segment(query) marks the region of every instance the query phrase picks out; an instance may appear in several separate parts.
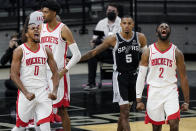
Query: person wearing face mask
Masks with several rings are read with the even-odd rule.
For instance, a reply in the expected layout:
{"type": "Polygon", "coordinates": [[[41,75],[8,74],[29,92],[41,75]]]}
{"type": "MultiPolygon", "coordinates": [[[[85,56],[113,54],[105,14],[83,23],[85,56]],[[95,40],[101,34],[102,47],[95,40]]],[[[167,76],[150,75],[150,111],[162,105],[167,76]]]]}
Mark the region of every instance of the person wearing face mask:
{"type": "MultiPolygon", "coordinates": [[[[90,41],[90,45],[93,49],[94,48],[101,43],[102,43],[103,39],[108,36],[112,35],[118,32],[120,32],[121,29],[120,24],[121,20],[119,16],[117,15],[119,14],[118,9],[118,5],[114,3],[109,3],[106,8],[106,17],[100,20],[97,25],[96,24],[95,30],[99,31],[103,31],[104,33],[104,37],[102,38],[99,37],[95,35],[94,34],[92,40],[90,41]]],[[[106,50],[95,57],[92,58],[88,60],[88,83],[84,89],[84,90],[88,90],[97,89],[96,84],[96,80],[95,82],[97,66],[98,61],[101,61],[106,60],[107,62],[112,64],[113,62],[112,49],[108,49],[106,50]]]]}

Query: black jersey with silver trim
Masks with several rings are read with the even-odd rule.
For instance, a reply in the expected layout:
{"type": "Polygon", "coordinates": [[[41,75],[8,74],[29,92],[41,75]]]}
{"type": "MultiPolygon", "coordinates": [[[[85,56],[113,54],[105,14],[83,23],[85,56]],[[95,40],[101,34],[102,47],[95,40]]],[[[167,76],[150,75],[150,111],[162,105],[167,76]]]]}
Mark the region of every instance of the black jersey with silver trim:
{"type": "Polygon", "coordinates": [[[119,72],[136,72],[136,71],[138,67],[141,53],[140,45],[138,41],[137,36],[138,33],[133,31],[133,35],[131,39],[127,40],[122,37],[120,33],[116,33],[116,45],[113,50],[114,66],[114,70],[118,71],[119,72]]]}

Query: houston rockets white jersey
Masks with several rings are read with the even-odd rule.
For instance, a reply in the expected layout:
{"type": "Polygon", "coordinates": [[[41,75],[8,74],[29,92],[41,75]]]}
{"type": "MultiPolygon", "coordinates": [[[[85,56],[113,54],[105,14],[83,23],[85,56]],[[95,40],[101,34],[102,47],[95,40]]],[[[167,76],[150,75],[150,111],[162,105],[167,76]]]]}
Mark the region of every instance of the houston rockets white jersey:
{"type": "Polygon", "coordinates": [[[155,43],[149,46],[150,51],[149,60],[149,72],[147,78],[147,84],[152,85],[150,86],[160,87],[164,87],[172,84],[176,84],[177,80],[176,73],[176,65],[175,52],[176,46],[171,43],[169,48],[163,52],[162,52],[157,48],[155,43]]]}
{"type": "Polygon", "coordinates": [[[23,44],[19,46],[22,48],[23,52],[23,57],[21,61],[20,78],[23,84],[26,88],[39,88],[45,86],[47,86],[47,76],[46,72],[47,66],[46,64],[47,60],[47,55],[45,49],[45,47],[39,44],[39,49],[36,51],[35,52],[30,50],[26,45],[27,44],[23,44]]]}
{"type": "MultiPolygon", "coordinates": [[[[55,60],[57,64],[58,69],[61,69],[65,67],[67,51],[67,46],[66,41],[63,40],[61,36],[61,30],[64,25],[63,23],[59,23],[56,27],[57,28],[54,28],[51,32],[48,28],[48,24],[42,24],[42,28],[40,36],[40,40],[41,44],[45,45],[43,46],[48,46],[51,50],[53,54],[55,60]]],[[[49,69],[49,68],[50,67],[46,68],[49,69]]]]}

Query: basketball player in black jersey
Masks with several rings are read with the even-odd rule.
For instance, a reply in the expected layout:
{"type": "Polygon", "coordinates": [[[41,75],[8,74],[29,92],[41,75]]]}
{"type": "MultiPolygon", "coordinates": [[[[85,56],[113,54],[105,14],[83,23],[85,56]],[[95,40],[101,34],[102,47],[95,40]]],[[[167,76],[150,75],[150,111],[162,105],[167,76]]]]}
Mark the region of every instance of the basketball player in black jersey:
{"type": "Polygon", "coordinates": [[[89,59],[100,53],[105,50],[111,47],[113,47],[114,68],[113,77],[113,89],[114,93],[113,98],[113,102],[118,102],[120,107],[120,117],[118,121],[118,127],[117,131],[130,131],[130,126],[128,120],[130,107],[135,99],[135,86],[137,74],[137,69],[139,64],[139,60],[140,52],[145,48],[147,47],[146,42],[146,38],[144,34],[132,31],[134,27],[134,23],[133,19],[129,16],[124,16],[121,20],[121,24],[122,30],[121,32],[114,35],[106,38],[103,43],[96,47],[95,49],[91,50],[84,55],[82,57],[80,61],[88,60],[89,59]]]}

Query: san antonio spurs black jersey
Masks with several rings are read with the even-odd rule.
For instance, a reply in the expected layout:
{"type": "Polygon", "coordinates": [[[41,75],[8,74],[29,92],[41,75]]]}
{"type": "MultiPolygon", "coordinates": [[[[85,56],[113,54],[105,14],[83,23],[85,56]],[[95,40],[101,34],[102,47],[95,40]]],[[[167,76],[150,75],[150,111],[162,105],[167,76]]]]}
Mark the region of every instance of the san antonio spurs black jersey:
{"type": "Polygon", "coordinates": [[[138,33],[133,31],[133,35],[131,39],[127,40],[122,37],[120,33],[116,33],[116,44],[113,50],[114,66],[114,70],[120,72],[136,72],[139,62],[141,53],[139,41],[138,43],[138,33]]]}

